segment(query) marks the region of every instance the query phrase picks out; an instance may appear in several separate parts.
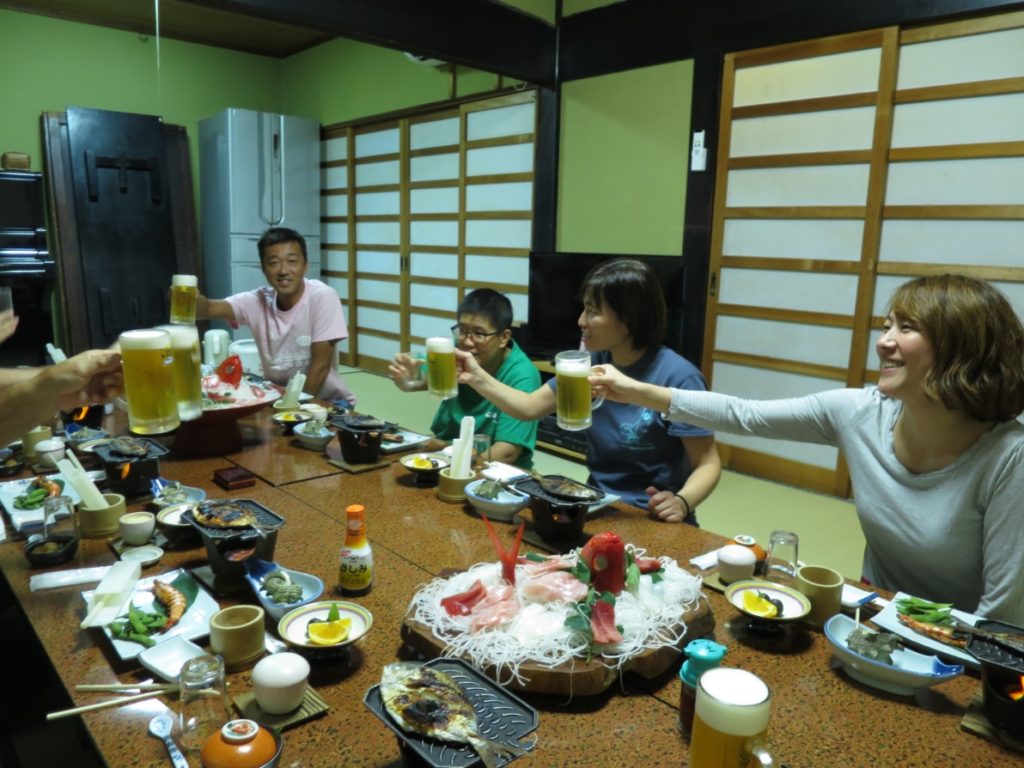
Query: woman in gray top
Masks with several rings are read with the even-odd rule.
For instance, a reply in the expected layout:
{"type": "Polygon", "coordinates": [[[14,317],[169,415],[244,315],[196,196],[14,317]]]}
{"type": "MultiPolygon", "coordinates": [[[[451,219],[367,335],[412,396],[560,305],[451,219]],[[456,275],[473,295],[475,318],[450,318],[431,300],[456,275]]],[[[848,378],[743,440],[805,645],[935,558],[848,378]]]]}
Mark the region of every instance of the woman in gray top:
{"type": "Polygon", "coordinates": [[[963,276],[943,275],[916,279],[896,289],[877,348],[881,366],[877,388],[839,389],[794,399],[754,401],[718,394],[667,389],[635,381],[608,365],[595,368],[591,381],[597,392],[611,399],[644,405],[669,413],[669,417],[729,432],[834,445],[842,451],[850,471],[857,512],[867,541],[862,576],[873,585],[955,605],[987,617],[1024,626],[1024,425],[1015,419],[1024,409],[1024,327],[1005,297],[988,283],[963,276]]]}

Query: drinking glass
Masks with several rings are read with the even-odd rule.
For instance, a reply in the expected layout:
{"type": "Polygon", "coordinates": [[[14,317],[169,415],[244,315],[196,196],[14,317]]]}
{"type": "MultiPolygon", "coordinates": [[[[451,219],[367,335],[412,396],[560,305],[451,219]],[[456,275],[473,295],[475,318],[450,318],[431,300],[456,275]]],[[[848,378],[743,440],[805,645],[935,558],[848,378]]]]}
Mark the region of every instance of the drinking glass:
{"type": "Polygon", "coordinates": [[[454,349],[454,343],[450,337],[431,337],[426,340],[427,364],[428,390],[431,394],[444,400],[457,396],[458,390],[454,349]]]}
{"type": "Polygon", "coordinates": [[[487,434],[475,434],[473,437],[473,446],[474,468],[481,468],[491,461],[491,457],[492,437],[487,434]]]}
{"type": "Polygon", "coordinates": [[[179,675],[179,694],[178,725],[180,745],[184,751],[199,751],[209,736],[220,731],[223,724],[232,718],[226,689],[224,663],[220,656],[203,655],[186,660],[179,675]]]}
{"type": "Polygon", "coordinates": [[[197,287],[198,283],[197,276],[193,275],[181,275],[177,274],[172,276],[170,318],[170,323],[177,324],[194,325],[196,320],[197,287]]]}
{"type": "Polygon", "coordinates": [[[693,728],[688,763],[689,768],[742,768],[750,764],[773,765],[772,756],[766,751],[765,740],[769,719],[771,697],[767,685],[757,676],[745,670],[725,667],[717,667],[706,671],[698,678],[693,728]]]}
{"type": "Polygon", "coordinates": [[[782,530],[777,530],[771,532],[766,572],[765,576],[767,580],[784,583],[790,582],[795,578],[798,565],[798,537],[796,533],[782,530]]]}
{"type": "Polygon", "coordinates": [[[140,434],[155,434],[168,432],[178,427],[180,423],[174,379],[173,354],[170,334],[159,328],[123,332],[119,338],[130,431],[140,434]]]}
{"type": "Polygon", "coordinates": [[[603,404],[603,398],[591,399],[591,389],[588,379],[591,369],[590,352],[582,350],[571,350],[558,353],[555,359],[556,381],[556,408],[557,424],[560,428],[570,431],[576,431],[589,428],[592,423],[592,410],[603,404]]]}
{"type": "Polygon", "coordinates": [[[72,499],[68,496],[47,497],[43,503],[43,535],[48,538],[53,536],[64,535],[80,536],[72,499]]]}
{"type": "Polygon", "coordinates": [[[13,309],[12,292],[10,286],[0,286],[0,313],[13,309]]]}
{"type": "Polygon", "coordinates": [[[174,386],[177,403],[178,416],[181,421],[197,420],[202,414],[202,380],[200,345],[198,331],[194,325],[172,325],[160,326],[170,335],[173,357],[174,386]]]}

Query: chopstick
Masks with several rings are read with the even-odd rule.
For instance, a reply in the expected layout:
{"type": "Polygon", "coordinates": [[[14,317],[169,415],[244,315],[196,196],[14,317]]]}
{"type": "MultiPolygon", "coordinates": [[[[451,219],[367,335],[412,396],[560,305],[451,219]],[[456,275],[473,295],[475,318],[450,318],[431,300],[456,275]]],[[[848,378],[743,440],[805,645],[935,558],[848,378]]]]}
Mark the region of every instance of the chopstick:
{"type": "Polygon", "coordinates": [[[133,690],[144,691],[163,691],[170,692],[178,689],[178,683],[164,683],[144,682],[142,683],[122,683],[100,684],[82,684],[76,685],[76,690],[81,691],[129,691],[133,690]]]}
{"type": "Polygon", "coordinates": [[[61,718],[98,710],[115,707],[159,696],[167,692],[163,690],[154,690],[130,696],[122,697],[93,704],[59,711],[47,714],[46,719],[48,721],[61,718]]]}

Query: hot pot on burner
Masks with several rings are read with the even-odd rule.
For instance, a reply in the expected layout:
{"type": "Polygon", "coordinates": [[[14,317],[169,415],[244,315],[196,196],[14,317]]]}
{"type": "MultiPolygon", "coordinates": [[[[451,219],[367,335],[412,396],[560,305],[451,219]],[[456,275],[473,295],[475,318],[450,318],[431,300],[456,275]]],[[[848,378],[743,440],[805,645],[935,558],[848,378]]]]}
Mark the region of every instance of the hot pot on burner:
{"type": "Polygon", "coordinates": [[[146,438],[118,438],[95,446],[94,452],[100,459],[103,465],[108,486],[112,492],[121,494],[128,497],[151,493],[151,481],[160,477],[160,465],[159,458],[168,452],[167,448],[153,440],[146,438]]]}
{"type": "Polygon", "coordinates": [[[209,564],[215,576],[230,579],[244,579],[246,572],[245,561],[251,557],[273,563],[278,531],[284,523],[284,518],[252,499],[214,500],[202,501],[182,514],[182,518],[197,530],[205,545],[209,564]],[[247,516],[251,523],[245,525],[221,527],[217,525],[201,522],[203,510],[214,510],[228,505],[231,511],[247,516]]]}

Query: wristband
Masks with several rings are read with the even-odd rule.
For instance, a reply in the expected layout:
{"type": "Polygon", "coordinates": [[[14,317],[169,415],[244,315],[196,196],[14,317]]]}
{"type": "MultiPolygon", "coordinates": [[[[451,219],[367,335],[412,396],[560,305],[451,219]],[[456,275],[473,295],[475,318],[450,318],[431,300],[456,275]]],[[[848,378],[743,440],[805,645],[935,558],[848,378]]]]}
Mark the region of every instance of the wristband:
{"type": "Polygon", "coordinates": [[[689,503],[686,499],[682,494],[682,492],[677,492],[675,495],[682,503],[685,509],[685,513],[684,518],[689,517],[692,513],[692,509],[689,503]]]}

